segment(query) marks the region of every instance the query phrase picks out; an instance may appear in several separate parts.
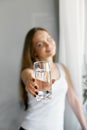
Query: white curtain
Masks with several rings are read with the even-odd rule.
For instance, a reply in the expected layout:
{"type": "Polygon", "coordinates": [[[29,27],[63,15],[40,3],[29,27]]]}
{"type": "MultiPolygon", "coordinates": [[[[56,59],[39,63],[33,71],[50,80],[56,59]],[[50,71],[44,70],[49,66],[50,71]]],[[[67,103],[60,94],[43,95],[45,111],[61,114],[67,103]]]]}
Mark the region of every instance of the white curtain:
{"type": "MultiPolygon", "coordinates": [[[[60,32],[59,41],[59,61],[65,64],[68,68],[70,72],[71,77],[75,90],[81,101],[82,101],[82,83],[81,85],[82,79],[82,69],[83,63],[84,45],[84,41],[85,23],[85,1],[83,0],[59,0],[59,28],[60,32]]],[[[73,113],[67,102],[66,103],[65,120],[65,130],[80,130],[80,126],[77,120],[77,119],[73,113]]]]}
{"type": "MultiPolygon", "coordinates": [[[[87,76],[87,24],[85,26],[85,43],[84,56],[84,65],[83,63],[84,67],[83,70],[84,68],[83,72],[83,76],[84,75],[86,74],[87,76]]],[[[85,0],[85,14],[86,14],[85,18],[86,24],[87,22],[87,0],[85,0]]]]}

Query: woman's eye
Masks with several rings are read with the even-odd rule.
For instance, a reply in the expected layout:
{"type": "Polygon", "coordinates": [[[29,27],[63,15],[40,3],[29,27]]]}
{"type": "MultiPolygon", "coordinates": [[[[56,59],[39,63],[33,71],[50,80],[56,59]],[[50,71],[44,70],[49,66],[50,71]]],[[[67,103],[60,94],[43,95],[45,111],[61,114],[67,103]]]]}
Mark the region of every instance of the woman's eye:
{"type": "Polygon", "coordinates": [[[38,48],[39,46],[39,48],[43,46],[43,42],[39,42],[37,45],[38,48]]]}

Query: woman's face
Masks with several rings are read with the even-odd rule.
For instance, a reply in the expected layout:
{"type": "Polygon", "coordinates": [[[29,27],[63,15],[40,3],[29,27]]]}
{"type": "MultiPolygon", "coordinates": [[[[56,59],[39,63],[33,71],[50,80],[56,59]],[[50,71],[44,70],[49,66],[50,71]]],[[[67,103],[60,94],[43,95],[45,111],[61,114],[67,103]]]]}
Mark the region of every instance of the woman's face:
{"type": "Polygon", "coordinates": [[[40,60],[47,60],[49,58],[53,58],[53,57],[56,53],[56,45],[54,39],[47,33],[49,32],[43,31],[37,31],[34,36],[33,40],[33,44],[34,48],[36,54],[40,60]]]}

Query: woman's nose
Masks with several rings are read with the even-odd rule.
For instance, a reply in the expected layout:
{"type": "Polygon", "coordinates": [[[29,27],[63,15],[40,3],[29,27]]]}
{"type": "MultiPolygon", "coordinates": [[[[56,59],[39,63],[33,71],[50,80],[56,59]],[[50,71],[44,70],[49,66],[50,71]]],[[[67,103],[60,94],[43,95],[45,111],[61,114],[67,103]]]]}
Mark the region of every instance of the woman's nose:
{"type": "Polygon", "coordinates": [[[45,43],[47,47],[50,46],[50,42],[49,41],[45,41],[47,42],[45,43]]]}
{"type": "Polygon", "coordinates": [[[50,49],[51,48],[51,44],[48,42],[47,41],[45,45],[47,49],[50,49]]]}

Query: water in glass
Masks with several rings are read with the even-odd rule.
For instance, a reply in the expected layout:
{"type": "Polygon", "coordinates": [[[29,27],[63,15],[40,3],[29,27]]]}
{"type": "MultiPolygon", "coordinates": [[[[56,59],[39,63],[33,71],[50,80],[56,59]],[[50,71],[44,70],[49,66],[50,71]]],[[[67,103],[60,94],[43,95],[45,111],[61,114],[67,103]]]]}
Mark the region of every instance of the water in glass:
{"type": "Polygon", "coordinates": [[[51,70],[50,63],[45,61],[37,61],[39,62],[34,62],[34,66],[35,78],[37,83],[39,87],[39,92],[37,96],[36,97],[37,102],[38,101],[45,100],[49,100],[50,99],[52,95],[52,92],[51,83],[52,85],[51,80],[51,70]]]}

